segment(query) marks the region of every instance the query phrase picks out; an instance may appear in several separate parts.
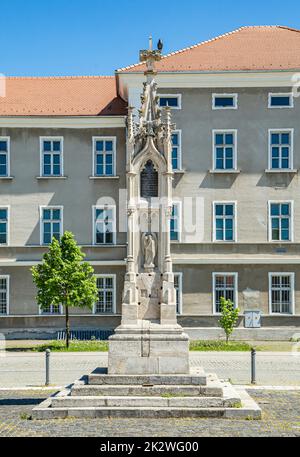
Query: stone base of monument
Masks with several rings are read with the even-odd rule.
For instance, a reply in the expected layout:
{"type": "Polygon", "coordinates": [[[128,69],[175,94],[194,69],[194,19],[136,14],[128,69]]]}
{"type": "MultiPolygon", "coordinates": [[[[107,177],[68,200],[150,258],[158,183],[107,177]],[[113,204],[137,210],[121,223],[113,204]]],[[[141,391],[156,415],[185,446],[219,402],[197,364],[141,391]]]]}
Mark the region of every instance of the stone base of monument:
{"type": "Polygon", "coordinates": [[[189,374],[122,375],[110,374],[104,369],[99,369],[49,398],[33,409],[32,414],[32,419],[50,419],[74,417],[82,418],[121,417],[169,418],[195,417],[261,419],[261,409],[243,388],[236,389],[230,383],[221,381],[213,374],[206,374],[200,368],[192,368],[189,374]]]}
{"type": "Polygon", "coordinates": [[[178,324],[168,325],[162,325],[151,322],[142,319],[137,325],[122,325],[117,328],[114,335],[109,338],[108,374],[151,374],[155,373],[160,374],[182,374],[189,373],[189,338],[183,331],[182,327],[178,324]]]}

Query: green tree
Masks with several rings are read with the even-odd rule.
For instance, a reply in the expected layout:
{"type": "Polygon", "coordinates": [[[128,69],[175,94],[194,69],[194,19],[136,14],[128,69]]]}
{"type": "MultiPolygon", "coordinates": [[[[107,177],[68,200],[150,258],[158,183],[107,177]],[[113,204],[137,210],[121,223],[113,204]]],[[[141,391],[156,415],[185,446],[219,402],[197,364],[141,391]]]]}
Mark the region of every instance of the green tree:
{"type": "Polygon", "coordinates": [[[220,298],[221,313],[221,317],[219,321],[220,326],[222,327],[225,333],[226,337],[226,343],[228,343],[230,335],[232,334],[233,330],[238,318],[239,312],[239,308],[234,308],[234,304],[231,300],[227,300],[223,297],[220,298]]]}
{"type": "Polygon", "coordinates": [[[69,347],[70,335],[69,307],[87,307],[91,308],[96,301],[98,294],[94,272],[93,268],[87,262],[83,262],[85,255],[81,250],[71,232],[65,232],[60,241],[54,238],[49,246],[49,250],[43,257],[43,262],[31,268],[34,283],[38,290],[36,300],[43,310],[52,305],[57,306],[61,305],[64,307],[66,320],[66,346],[69,347]]]}

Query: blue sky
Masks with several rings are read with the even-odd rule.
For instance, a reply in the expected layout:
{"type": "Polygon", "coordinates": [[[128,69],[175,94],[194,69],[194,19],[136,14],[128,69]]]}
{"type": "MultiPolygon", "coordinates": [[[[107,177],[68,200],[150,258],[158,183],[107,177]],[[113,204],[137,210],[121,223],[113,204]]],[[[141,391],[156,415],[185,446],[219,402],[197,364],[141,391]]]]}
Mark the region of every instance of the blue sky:
{"type": "Polygon", "coordinates": [[[243,1],[159,0],[0,0],[0,72],[9,75],[39,76],[56,75],[112,75],[115,69],[136,62],[138,58],[138,50],[147,46],[149,33],[153,35],[154,43],[161,37],[164,42],[164,53],[179,49],[232,30],[244,25],[272,25],[277,24],[300,28],[300,0],[277,0],[269,1],[259,0],[243,1]]]}

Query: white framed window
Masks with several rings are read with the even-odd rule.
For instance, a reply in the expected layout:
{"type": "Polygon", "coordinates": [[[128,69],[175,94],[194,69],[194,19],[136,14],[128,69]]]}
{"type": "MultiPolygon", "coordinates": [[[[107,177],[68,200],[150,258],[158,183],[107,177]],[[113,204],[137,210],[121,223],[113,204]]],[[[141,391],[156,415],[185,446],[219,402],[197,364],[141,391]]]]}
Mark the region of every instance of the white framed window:
{"type": "Polygon", "coordinates": [[[0,316],[3,315],[8,315],[9,313],[9,279],[10,279],[9,275],[0,275],[0,316]]]}
{"type": "Polygon", "coordinates": [[[269,225],[269,241],[273,241],[288,242],[293,240],[293,201],[268,201],[269,225]]]}
{"type": "Polygon", "coordinates": [[[269,169],[274,170],[281,170],[279,169],[287,170],[293,168],[293,137],[294,129],[269,129],[268,133],[269,153],[269,169]]]}
{"type": "Polygon", "coordinates": [[[47,177],[54,177],[63,176],[63,137],[40,137],[40,176],[47,177]]]}
{"type": "Polygon", "coordinates": [[[221,307],[220,302],[221,296],[227,300],[231,300],[233,302],[235,309],[238,305],[238,273],[234,272],[227,272],[229,273],[219,272],[221,273],[213,272],[213,314],[221,314],[221,307]]]}
{"type": "Polygon", "coordinates": [[[237,240],[236,229],[236,202],[213,202],[213,212],[214,216],[213,229],[213,241],[230,242],[237,240]]]}
{"type": "Polygon", "coordinates": [[[170,219],[170,240],[173,241],[180,241],[181,237],[181,202],[173,202],[172,211],[172,213],[170,219]]]}
{"type": "Polygon", "coordinates": [[[159,106],[161,107],[165,107],[167,106],[173,109],[181,109],[181,94],[161,94],[163,95],[159,95],[159,106]]]}
{"type": "Polygon", "coordinates": [[[0,136],[0,177],[6,177],[10,176],[10,137],[4,136],[0,136]]]}
{"type": "Polygon", "coordinates": [[[177,314],[182,314],[182,283],[183,273],[181,272],[174,272],[174,286],[176,294],[176,310],[177,314]]]}
{"type": "Polygon", "coordinates": [[[116,207],[113,205],[103,205],[101,206],[93,206],[93,244],[97,245],[110,244],[116,244],[116,207]]]}
{"type": "Polygon", "coordinates": [[[107,274],[103,274],[99,275],[96,275],[96,279],[98,291],[98,299],[94,306],[93,310],[94,314],[112,314],[116,313],[116,275],[114,274],[111,275],[107,274]]]}
{"type": "Polygon", "coordinates": [[[53,238],[60,240],[63,233],[63,206],[40,206],[40,229],[41,227],[40,236],[40,245],[46,245],[50,244],[53,238]]]}
{"type": "Polygon", "coordinates": [[[93,137],[93,176],[97,177],[106,176],[116,176],[116,137],[93,137]]]}
{"type": "Polygon", "coordinates": [[[212,109],[216,110],[219,109],[237,109],[238,105],[238,94],[236,93],[213,93],[212,96],[212,109]]]}
{"type": "Polygon", "coordinates": [[[295,310],[294,297],[294,273],[282,273],[271,272],[269,275],[269,314],[294,314],[295,310]]]}
{"type": "Polygon", "coordinates": [[[294,103],[293,94],[291,93],[269,93],[268,96],[268,108],[292,108],[294,107],[294,103]]]}
{"type": "Polygon", "coordinates": [[[0,245],[8,245],[9,243],[9,208],[10,207],[6,206],[4,207],[0,207],[0,245]]]}
{"type": "Polygon", "coordinates": [[[171,136],[172,142],[172,166],[173,170],[181,170],[182,166],[182,156],[181,135],[181,130],[174,130],[172,133],[172,138],[171,136]]]}
{"type": "Polygon", "coordinates": [[[40,311],[39,311],[41,315],[59,315],[63,314],[63,309],[62,305],[49,305],[49,306],[41,308],[42,307],[38,307],[40,308],[40,311]]]}
{"type": "Polygon", "coordinates": [[[212,130],[213,144],[213,170],[236,170],[237,164],[237,130],[212,130]]]}

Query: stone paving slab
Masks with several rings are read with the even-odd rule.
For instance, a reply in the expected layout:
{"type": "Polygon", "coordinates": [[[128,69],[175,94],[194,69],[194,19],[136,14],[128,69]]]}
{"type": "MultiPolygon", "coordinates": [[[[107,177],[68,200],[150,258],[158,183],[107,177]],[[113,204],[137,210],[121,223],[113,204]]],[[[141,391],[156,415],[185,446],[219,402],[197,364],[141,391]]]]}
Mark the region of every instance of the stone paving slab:
{"type": "Polygon", "coordinates": [[[29,390],[25,391],[0,391],[0,436],[29,436],[33,437],[44,436],[83,436],[108,437],[112,436],[131,437],[139,436],[144,437],[163,437],[230,436],[238,437],[249,436],[255,437],[262,436],[271,436],[275,437],[282,436],[300,437],[300,391],[279,391],[253,390],[249,391],[251,395],[263,410],[263,417],[261,421],[254,421],[210,418],[206,419],[201,418],[177,419],[172,418],[164,419],[137,419],[133,418],[109,419],[105,418],[97,419],[77,419],[37,421],[22,419],[31,413],[32,408],[48,397],[50,391],[29,390]]]}

